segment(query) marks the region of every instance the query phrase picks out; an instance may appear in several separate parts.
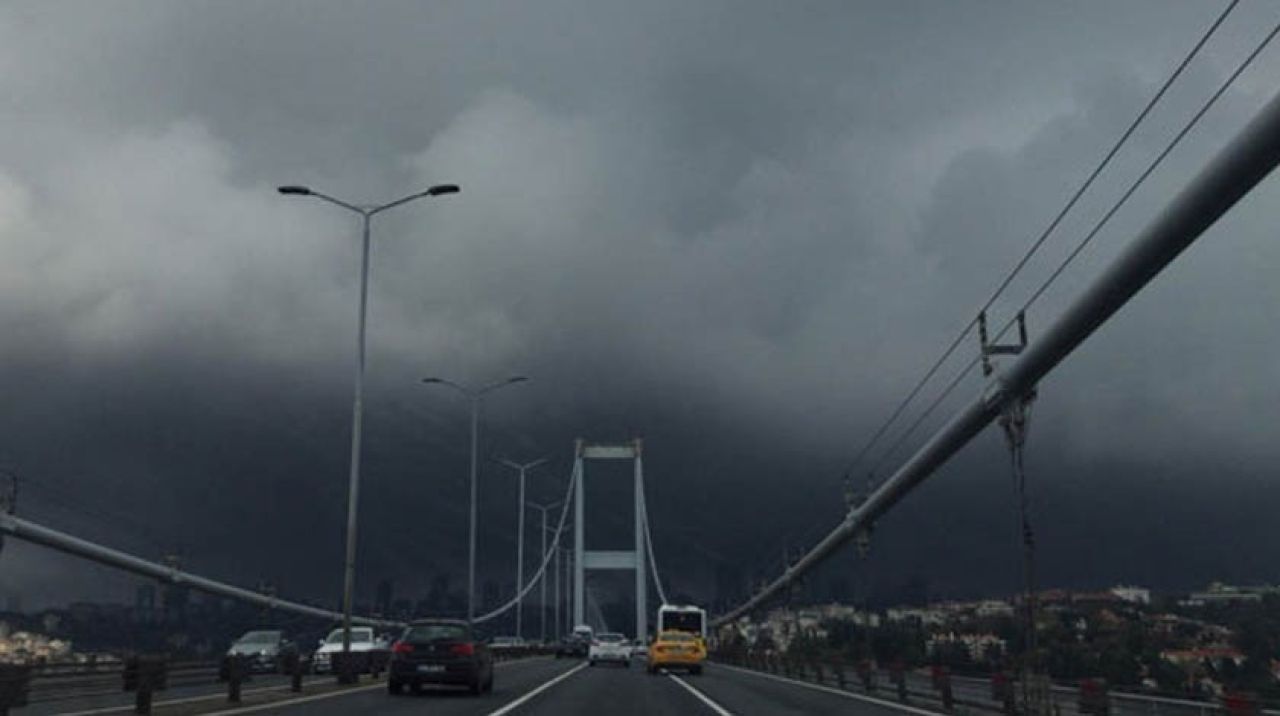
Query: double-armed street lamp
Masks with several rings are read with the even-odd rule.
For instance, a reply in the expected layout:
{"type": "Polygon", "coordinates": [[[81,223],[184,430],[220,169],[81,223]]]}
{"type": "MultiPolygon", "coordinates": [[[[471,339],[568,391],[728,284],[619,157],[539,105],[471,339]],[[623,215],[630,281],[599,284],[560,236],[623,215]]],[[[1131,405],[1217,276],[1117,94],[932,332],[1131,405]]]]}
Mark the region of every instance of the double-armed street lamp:
{"type": "Polygon", "coordinates": [[[373,216],[395,207],[420,199],[458,193],[461,187],[453,184],[440,184],[385,204],[370,206],[355,205],[299,185],[279,186],[278,192],[284,195],[316,198],[360,215],[362,219],[362,242],[357,344],[348,497],[346,543],[343,592],[343,647],[344,661],[350,661],[344,656],[350,653],[351,625],[356,551],[357,515],[361,454],[363,389],[366,349],[366,318],[370,248],[370,229],[373,216]]]}
{"type": "MultiPolygon", "coordinates": [[[[539,564],[546,560],[547,556],[546,536],[548,531],[552,531],[547,524],[548,512],[563,503],[559,501],[547,504],[540,504],[529,501],[525,503],[528,507],[539,510],[541,514],[541,548],[539,564]]],[[[547,620],[546,608],[547,604],[546,595],[547,571],[543,569],[540,584],[540,599],[539,603],[540,609],[540,639],[545,645],[547,620]]],[[[558,569],[559,563],[558,550],[555,561],[556,568],[557,588],[558,594],[558,569]]],[[[558,596],[557,598],[557,610],[558,608],[558,596]]]]}
{"type": "Polygon", "coordinates": [[[537,460],[521,464],[510,460],[499,458],[497,462],[517,471],[519,476],[518,497],[518,525],[516,583],[517,604],[516,609],[516,637],[523,638],[522,627],[524,544],[525,527],[524,527],[526,472],[531,469],[546,462],[549,458],[544,457],[537,460]]]}
{"type": "Polygon", "coordinates": [[[445,385],[457,391],[469,400],[471,409],[470,489],[469,553],[468,564],[468,585],[467,618],[468,622],[473,622],[475,614],[475,586],[477,481],[478,459],[478,431],[480,403],[485,394],[511,384],[527,381],[527,377],[518,375],[477,388],[468,387],[452,381],[437,377],[422,378],[422,383],[445,385]]]}

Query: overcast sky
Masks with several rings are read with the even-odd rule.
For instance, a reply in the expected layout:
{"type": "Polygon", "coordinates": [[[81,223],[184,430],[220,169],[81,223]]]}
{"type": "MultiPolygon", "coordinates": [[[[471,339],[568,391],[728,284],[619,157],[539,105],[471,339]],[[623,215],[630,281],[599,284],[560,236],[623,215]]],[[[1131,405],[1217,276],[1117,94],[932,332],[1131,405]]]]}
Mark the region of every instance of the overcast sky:
{"type": "MultiPolygon", "coordinates": [[[[478,383],[520,372],[532,380],[494,395],[486,406],[484,455],[556,458],[532,483],[534,497],[555,500],[567,478],[573,440],[643,438],[656,552],[673,590],[708,599],[717,569],[759,577],[841,515],[840,470],[986,297],[1222,8],[1219,2],[438,2],[81,2],[0,3],[0,462],[23,480],[18,513],[149,556],[181,548],[191,569],[245,584],[268,577],[290,596],[331,599],[340,585],[359,254],[355,218],[319,202],[276,195],[277,184],[303,183],[359,204],[386,201],[441,181],[462,184],[462,194],[404,206],[375,220],[369,324],[368,394],[360,590],[387,576],[412,594],[436,571],[465,565],[466,409],[456,395],[418,383],[427,374],[478,383]]],[[[1280,246],[1274,234],[1279,186],[1269,179],[1043,384],[1027,452],[1046,582],[1076,587],[1134,581],[1170,589],[1217,579],[1278,581],[1276,424],[1280,424],[1280,246]]],[[[919,575],[940,593],[1008,593],[1017,582],[1007,456],[996,433],[985,435],[881,524],[870,566],[845,557],[826,571],[891,586],[919,575]]],[[[1082,204],[992,310],[1001,324],[1280,16],[1273,4],[1244,0],[1082,204]]],[[[1275,91],[1280,48],[1269,49],[1028,317],[1032,339],[1143,224],[1275,91]]],[[[12,541],[0,553],[0,594],[36,605],[90,596],[129,599],[134,581],[12,541]]],[[[515,511],[512,476],[487,463],[482,488],[481,578],[511,581],[515,511]]],[[[627,535],[623,475],[604,472],[591,533],[604,542],[627,535]]],[[[924,427],[930,428],[983,387],[974,377],[924,427]]],[[[970,338],[942,374],[947,378],[978,350],[970,338]]]]}

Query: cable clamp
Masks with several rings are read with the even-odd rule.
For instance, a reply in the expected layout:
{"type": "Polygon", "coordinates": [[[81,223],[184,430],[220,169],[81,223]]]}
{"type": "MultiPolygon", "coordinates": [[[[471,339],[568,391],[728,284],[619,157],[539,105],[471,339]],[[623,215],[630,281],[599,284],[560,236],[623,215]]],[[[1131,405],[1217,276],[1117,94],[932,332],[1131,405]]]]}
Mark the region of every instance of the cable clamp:
{"type": "Polygon", "coordinates": [[[989,340],[986,315],[985,309],[979,315],[978,319],[982,366],[984,376],[989,376],[995,371],[995,366],[990,358],[995,355],[1019,355],[1025,348],[1028,342],[1024,311],[1019,311],[1016,317],[1019,335],[1019,344],[992,344],[989,340]]]}

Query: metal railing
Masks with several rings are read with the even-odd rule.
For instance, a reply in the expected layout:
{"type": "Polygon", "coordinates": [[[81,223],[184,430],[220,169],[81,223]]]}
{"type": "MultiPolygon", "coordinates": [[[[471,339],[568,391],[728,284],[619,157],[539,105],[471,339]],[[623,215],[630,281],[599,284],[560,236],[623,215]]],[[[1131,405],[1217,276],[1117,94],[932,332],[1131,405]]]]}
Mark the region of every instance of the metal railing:
{"type": "MultiPolygon", "coordinates": [[[[869,660],[857,662],[828,658],[806,658],[770,652],[747,651],[712,654],[713,662],[837,689],[860,695],[934,709],[947,713],[997,713],[1016,716],[1022,712],[1017,700],[1018,680],[1006,671],[985,677],[954,675],[945,667],[910,668],[899,664],[884,668],[869,660]]],[[[1048,685],[1050,711],[1058,716],[1280,716],[1280,705],[1251,693],[1229,692],[1209,700],[1196,700],[1169,694],[1138,693],[1110,688],[1103,679],[1085,679],[1075,683],[1053,683],[1048,685]]]]}
{"type": "MultiPolygon", "coordinates": [[[[27,705],[89,699],[127,693],[135,694],[134,704],[136,713],[149,713],[154,695],[172,688],[218,686],[226,692],[228,702],[239,703],[243,686],[260,678],[270,680],[277,686],[299,692],[303,689],[303,677],[311,672],[311,660],[305,657],[284,657],[268,672],[254,672],[250,660],[244,657],[224,657],[215,660],[171,661],[164,654],[134,654],[121,659],[79,663],[23,664],[0,663],[0,716],[7,716],[9,710],[27,705]],[[275,677],[287,679],[276,682],[275,677]]],[[[495,646],[489,648],[496,661],[510,661],[554,654],[555,646],[531,645],[495,646]]],[[[356,672],[378,678],[386,671],[390,653],[387,649],[373,652],[355,653],[358,662],[352,667],[356,672]]],[[[210,698],[217,698],[221,690],[208,693],[210,698]]]]}

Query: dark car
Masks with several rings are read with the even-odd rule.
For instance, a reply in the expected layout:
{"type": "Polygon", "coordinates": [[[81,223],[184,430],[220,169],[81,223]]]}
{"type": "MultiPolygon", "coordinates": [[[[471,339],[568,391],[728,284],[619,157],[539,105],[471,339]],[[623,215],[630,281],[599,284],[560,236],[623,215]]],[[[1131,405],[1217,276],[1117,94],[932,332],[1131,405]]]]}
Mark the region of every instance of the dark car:
{"type": "Polygon", "coordinates": [[[492,691],[494,678],[493,657],[489,648],[465,621],[446,619],[429,619],[413,621],[393,645],[388,670],[388,689],[390,694],[399,694],[407,684],[416,692],[425,684],[465,686],[475,695],[492,691]]]}
{"type": "Polygon", "coordinates": [[[234,657],[244,658],[248,671],[262,673],[282,673],[291,659],[296,658],[298,651],[296,645],[288,639],[283,631],[276,629],[261,629],[247,632],[232,643],[220,664],[219,679],[226,680],[229,676],[229,660],[234,657]]]}
{"type": "Polygon", "coordinates": [[[557,659],[562,658],[587,658],[590,644],[588,640],[578,635],[572,634],[564,637],[557,643],[555,655],[557,659]]]}

